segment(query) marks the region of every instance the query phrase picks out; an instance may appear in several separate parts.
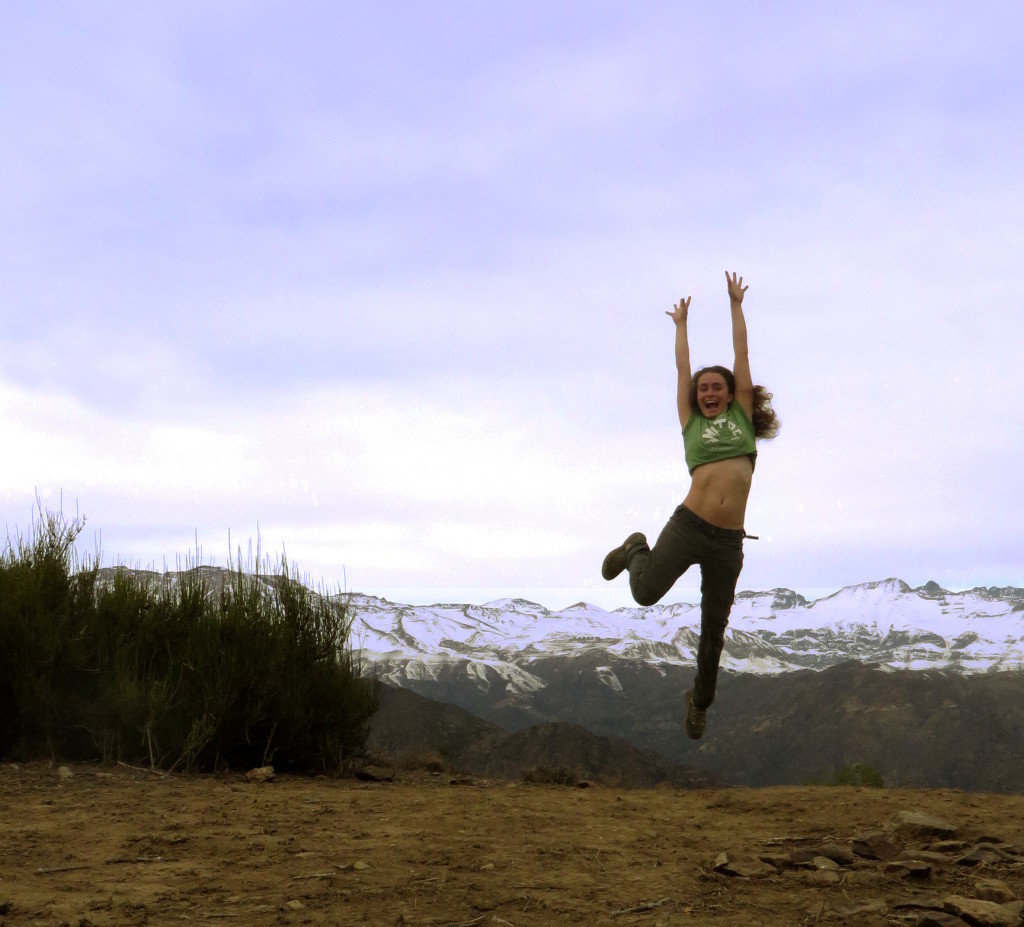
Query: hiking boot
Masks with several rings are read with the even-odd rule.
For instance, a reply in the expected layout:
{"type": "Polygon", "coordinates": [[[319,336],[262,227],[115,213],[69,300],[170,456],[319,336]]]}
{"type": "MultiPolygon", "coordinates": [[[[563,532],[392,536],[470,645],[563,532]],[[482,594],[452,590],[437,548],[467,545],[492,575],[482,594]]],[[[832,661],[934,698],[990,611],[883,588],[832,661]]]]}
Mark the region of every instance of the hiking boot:
{"type": "Polygon", "coordinates": [[[706,709],[701,709],[696,706],[693,700],[693,689],[686,691],[686,699],[687,711],[685,725],[686,731],[689,737],[696,740],[702,737],[705,729],[706,721],[706,709]]]}
{"type": "Polygon", "coordinates": [[[601,573],[605,580],[612,580],[627,568],[629,556],[632,549],[642,545],[646,546],[646,538],[644,534],[638,532],[632,534],[618,547],[609,552],[603,562],[601,573]]]}

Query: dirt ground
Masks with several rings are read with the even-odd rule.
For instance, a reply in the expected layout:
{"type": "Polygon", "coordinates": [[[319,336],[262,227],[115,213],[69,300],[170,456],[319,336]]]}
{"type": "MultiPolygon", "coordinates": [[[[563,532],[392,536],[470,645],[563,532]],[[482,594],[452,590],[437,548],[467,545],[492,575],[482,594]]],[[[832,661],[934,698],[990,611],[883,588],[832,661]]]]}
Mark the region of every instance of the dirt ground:
{"type": "Polygon", "coordinates": [[[446,774],[400,773],[392,783],[288,776],[257,785],[240,776],[164,776],[124,767],[71,766],[71,776],[48,764],[0,765],[0,925],[182,924],[187,923],[378,925],[603,925],[914,924],[950,894],[976,898],[984,881],[996,879],[1017,899],[1024,897],[1024,797],[933,791],[900,791],[829,787],[676,791],[636,791],[451,780],[446,774]],[[932,814],[958,827],[956,839],[903,839],[902,859],[925,859],[915,867],[858,856],[829,866],[817,848],[830,844],[848,849],[868,831],[887,826],[901,810],[932,814]],[[715,871],[724,850],[752,867],[746,876],[715,871]],[[956,860],[977,846],[985,850],[976,864],[956,860]]]}

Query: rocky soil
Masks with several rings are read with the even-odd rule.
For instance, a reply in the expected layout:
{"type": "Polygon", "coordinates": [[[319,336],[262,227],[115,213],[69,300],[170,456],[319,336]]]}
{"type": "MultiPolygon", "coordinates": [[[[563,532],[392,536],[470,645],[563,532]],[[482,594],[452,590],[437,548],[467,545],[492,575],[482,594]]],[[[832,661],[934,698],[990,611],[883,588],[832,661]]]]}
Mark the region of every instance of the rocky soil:
{"type": "Polygon", "coordinates": [[[0,765],[0,925],[246,924],[485,925],[749,925],[753,924],[934,925],[1020,925],[1024,894],[1024,796],[823,787],[703,790],[586,788],[491,782],[422,771],[395,774],[393,781],[255,776],[164,776],[128,767],[0,765]]]}

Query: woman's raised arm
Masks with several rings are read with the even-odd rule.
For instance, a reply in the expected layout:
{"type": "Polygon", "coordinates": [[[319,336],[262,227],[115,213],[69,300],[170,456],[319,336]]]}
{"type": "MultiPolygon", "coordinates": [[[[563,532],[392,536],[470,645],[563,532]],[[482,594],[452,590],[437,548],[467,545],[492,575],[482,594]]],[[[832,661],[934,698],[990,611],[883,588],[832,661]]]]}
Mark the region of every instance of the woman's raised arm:
{"type": "Polygon", "coordinates": [[[738,402],[748,418],[752,418],[753,410],[753,382],[749,364],[746,323],[742,309],[743,298],[748,287],[743,286],[743,279],[734,272],[731,276],[726,270],[726,276],[730,302],[734,351],[734,363],[733,372],[735,380],[735,389],[734,400],[738,402]]]}
{"type": "Polygon", "coordinates": [[[691,414],[690,399],[691,374],[687,330],[687,318],[691,297],[679,300],[672,312],[666,311],[676,325],[675,354],[677,370],[677,407],[681,427],[684,428],[691,414]]]}

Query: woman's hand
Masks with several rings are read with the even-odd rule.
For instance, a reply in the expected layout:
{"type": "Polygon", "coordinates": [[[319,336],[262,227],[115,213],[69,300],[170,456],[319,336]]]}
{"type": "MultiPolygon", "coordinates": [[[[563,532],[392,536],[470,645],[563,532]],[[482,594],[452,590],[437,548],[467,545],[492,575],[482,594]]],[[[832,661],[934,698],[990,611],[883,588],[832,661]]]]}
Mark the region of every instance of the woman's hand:
{"type": "Polygon", "coordinates": [[[744,294],[749,287],[743,286],[743,277],[737,278],[735,271],[731,277],[728,271],[725,272],[730,300],[735,303],[742,303],[744,294]]]}
{"type": "Polygon", "coordinates": [[[676,325],[685,324],[687,320],[688,310],[691,300],[691,296],[684,299],[682,297],[678,303],[674,305],[674,311],[670,312],[666,310],[666,315],[670,316],[676,325]]]}

